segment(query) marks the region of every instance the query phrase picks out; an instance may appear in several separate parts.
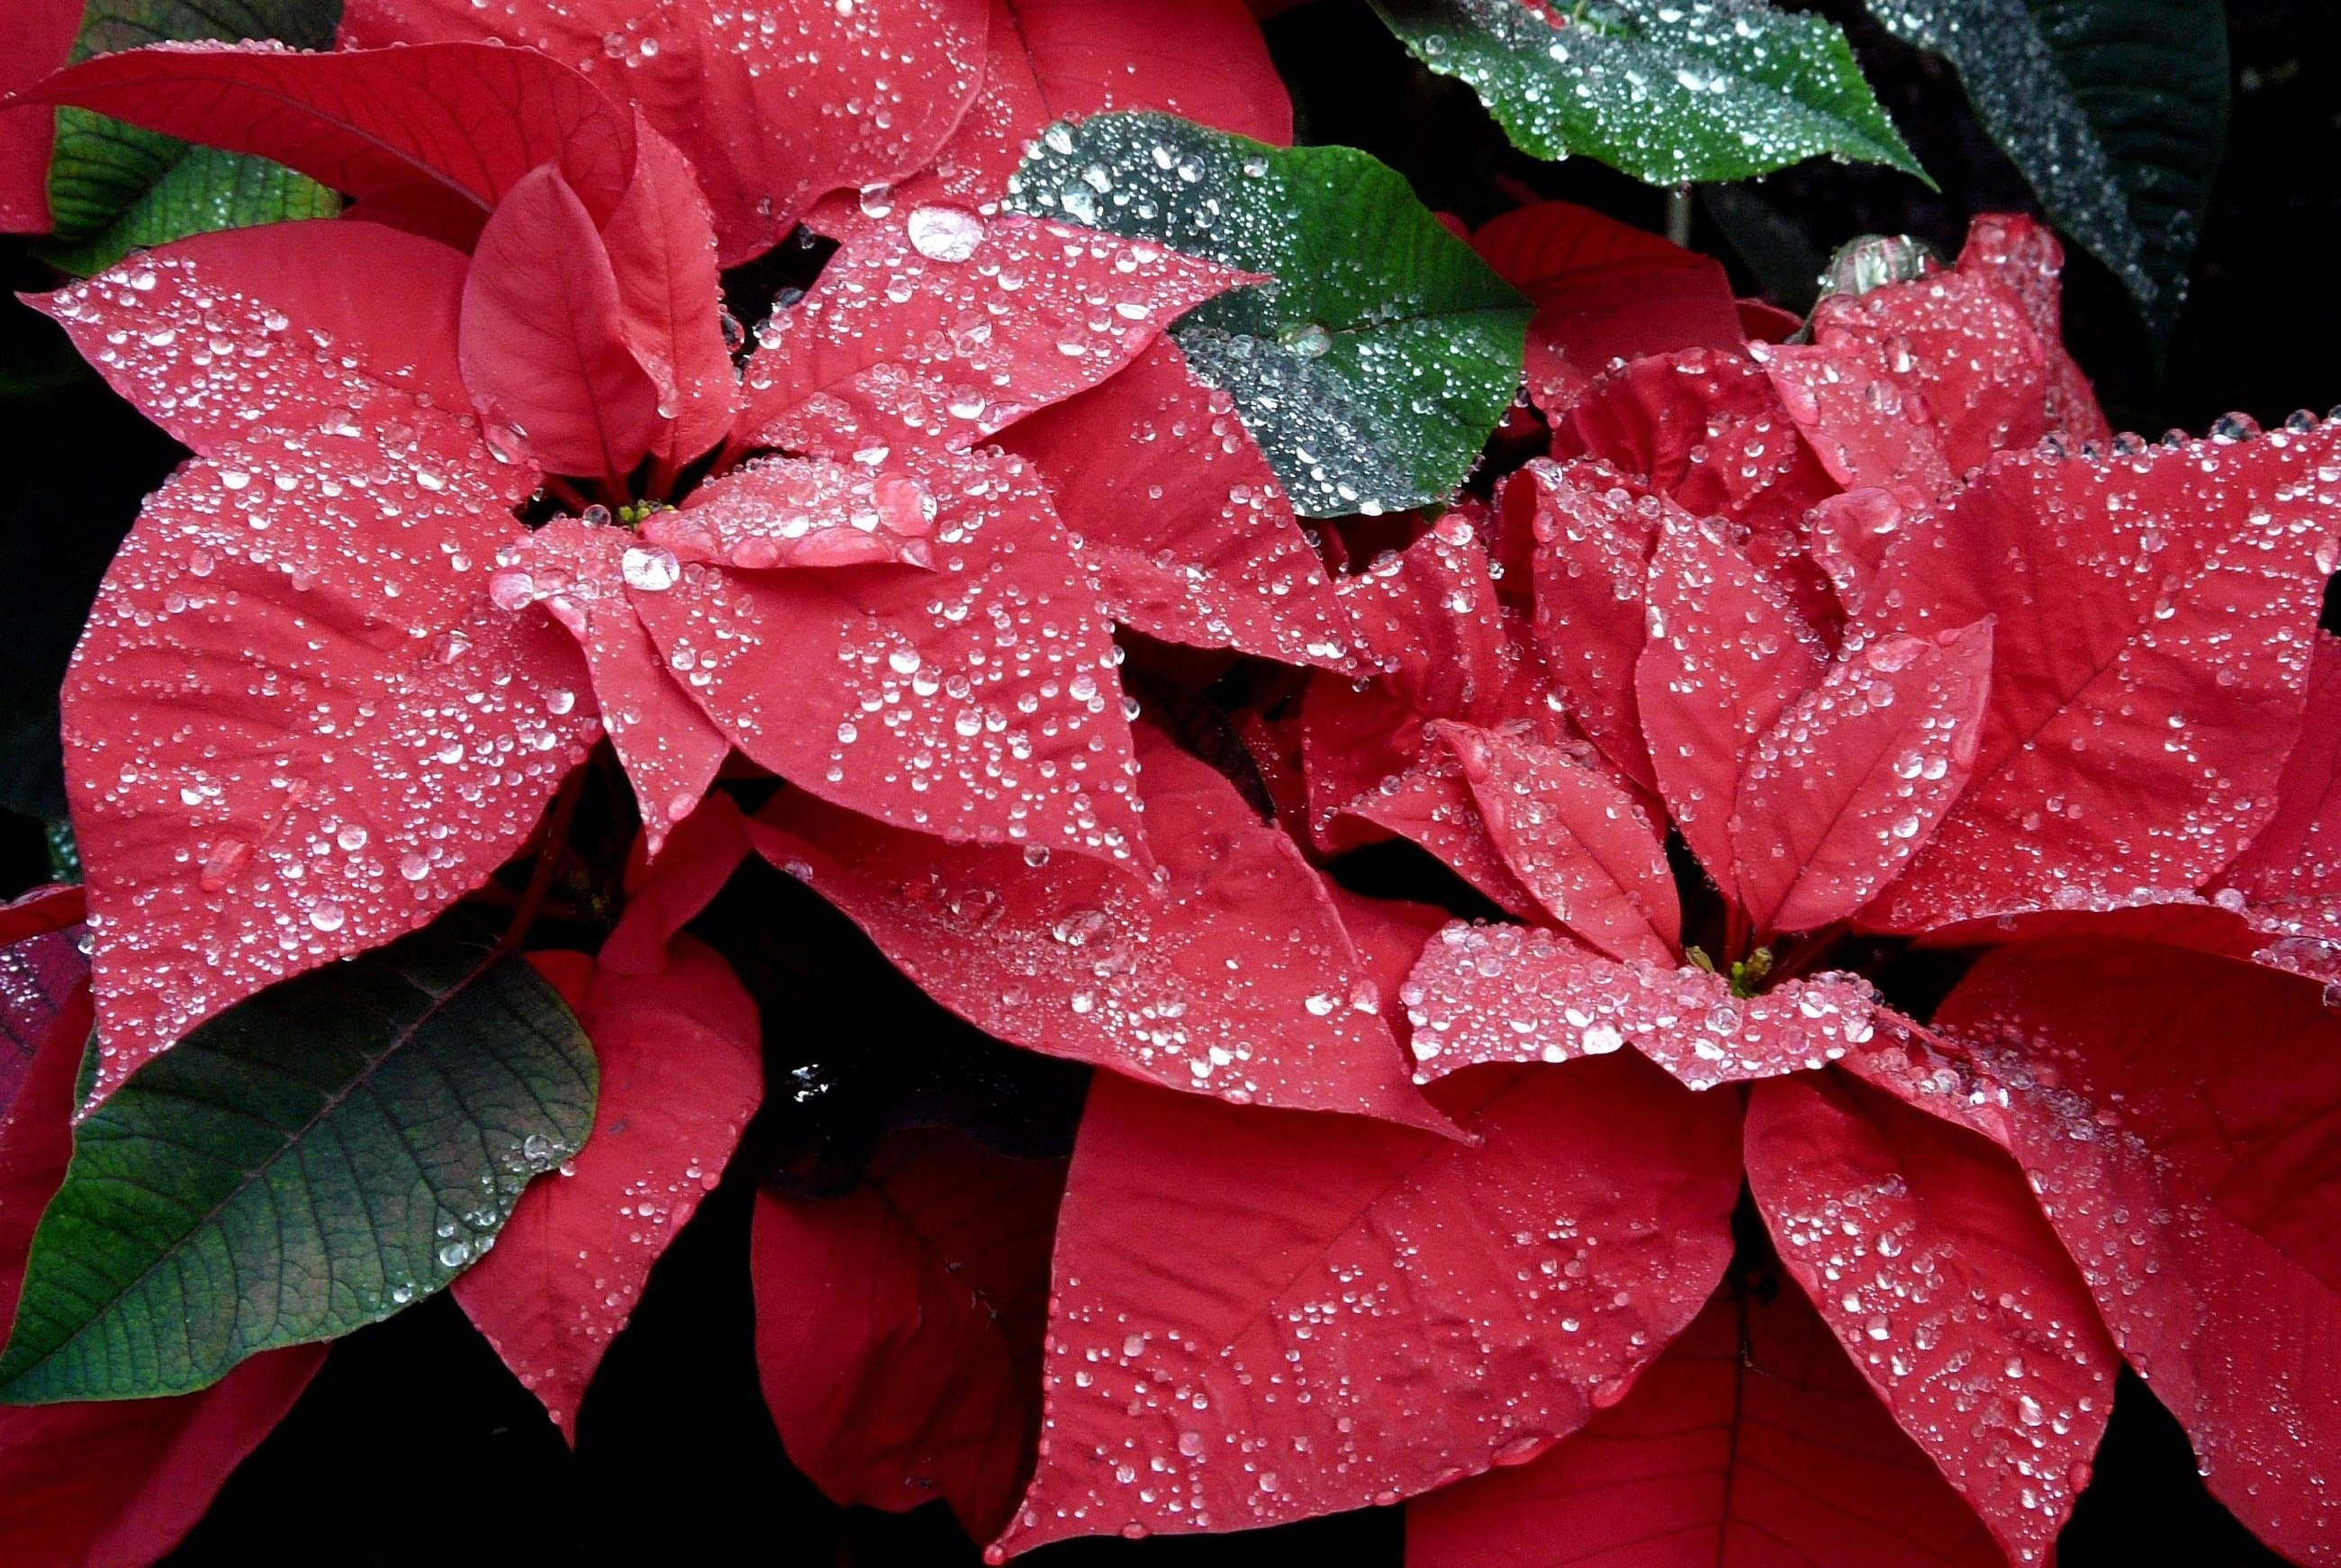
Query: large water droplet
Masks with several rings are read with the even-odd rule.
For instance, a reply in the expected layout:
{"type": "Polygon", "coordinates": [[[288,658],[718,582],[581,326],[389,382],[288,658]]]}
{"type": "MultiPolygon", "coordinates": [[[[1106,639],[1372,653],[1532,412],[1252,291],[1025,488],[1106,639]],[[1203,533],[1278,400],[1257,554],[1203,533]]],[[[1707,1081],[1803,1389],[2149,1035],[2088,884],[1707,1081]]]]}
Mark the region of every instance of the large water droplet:
{"type": "Polygon", "coordinates": [[[947,205],[921,205],[911,212],[907,221],[907,232],[914,249],[929,259],[949,263],[961,263],[971,259],[985,233],[982,219],[962,208],[947,205]]]}

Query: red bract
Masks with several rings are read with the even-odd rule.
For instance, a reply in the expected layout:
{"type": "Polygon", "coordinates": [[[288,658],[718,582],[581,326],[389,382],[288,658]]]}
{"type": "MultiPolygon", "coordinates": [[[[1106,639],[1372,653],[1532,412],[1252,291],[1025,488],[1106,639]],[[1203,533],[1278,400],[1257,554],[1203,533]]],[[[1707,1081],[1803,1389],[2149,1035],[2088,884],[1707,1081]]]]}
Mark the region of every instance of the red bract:
{"type": "Polygon", "coordinates": [[[667,0],[649,8],[615,4],[473,5],[465,0],[359,0],[344,8],[340,39],[344,47],[492,39],[518,45],[592,74],[615,96],[631,100],[689,156],[717,214],[717,231],[727,264],[750,258],[785,234],[813,199],[827,191],[906,176],[923,166],[956,124],[979,86],[986,0],[865,0],[842,8],[830,0],[785,0],[754,12],[724,9],[696,0],[667,0]]]}
{"type": "Polygon", "coordinates": [[[856,1189],[839,1198],[762,1196],[753,1233],[759,1371],[766,1399],[792,1460],[834,1501],[902,1511],[943,1496],[971,1535],[986,1538],[1004,1523],[1024,1481],[1040,1415],[1038,1396],[1051,1241],[1065,1162],[1007,1158],[945,1131],[917,1129],[896,1134],[873,1154],[856,1189]]]}
{"type": "Polygon", "coordinates": [[[209,1014],[274,979],[390,939],[477,885],[522,843],[553,790],[598,729],[583,661],[560,629],[495,609],[482,589],[533,475],[490,456],[474,423],[440,401],[453,364],[453,331],[426,361],[407,348],[434,321],[453,329],[461,255],[373,224],[320,223],[208,236],[143,258],[44,302],[131,400],[156,412],[199,455],[149,502],[106,577],[64,694],[70,788],[88,868],[105,1089],[209,1014]],[[130,360],[105,342],[117,331],[143,346],[130,360]]]}
{"type": "Polygon", "coordinates": [[[1436,1101],[1475,1137],[1469,1145],[1360,1118],[1250,1111],[1100,1077],[1084,1116],[1059,1225],[1040,1468],[1001,1546],[1016,1552],[1071,1534],[1243,1528],[1384,1502],[1539,1453],[1622,1395],[1636,1373],[1697,1314],[1730,1255],[1727,1220],[1738,1188],[1732,1107],[1690,1096],[1638,1061],[1620,1059],[1558,1068],[1485,1069],[1442,1086],[1436,1101]]]}
{"type": "Polygon", "coordinates": [[[2275,1548],[2301,1563],[2341,1562],[2341,1521],[2327,1480],[2340,1458],[2341,1254],[2331,1218],[2336,1196],[2330,1133],[2341,1099],[2341,1029],[2321,982],[2156,946],[2084,938],[2015,946],[1985,958],[1940,1010],[1939,1025],[1971,1047],[1967,1058],[1914,1053],[1882,1074],[1900,1093],[1979,1126],[2012,1149],[2127,1357],[2187,1430],[2211,1492],[2275,1548]]]}
{"type": "Polygon", "coordinates": [[[1729,1289],[1707,1308],[1611,1410],[1600,1412],[1579,1436],[1529,1464],[1495,1471],[1409,1504],[1406,1529],[1409,1568],[1529,1568],[1554,1561],[1549,1545],[1563,1541],[1579,1559],[1618,1568],[1761,1568],[1788,1561],[1820,1568],[1998,1568],[2004,1561],[1972,1515],[1878,1407],[1798,1290],[1782,1286],[1766,1294],[1729,1289]]]}
{"type": "Polygon", "coordinates": [[[1862,1085],[1825,1077],[1780,1079],[1754,1089],[1745,1135],[1749,1183],[1790,1272],[1902,1428],[1983,1517],[2013,1561],[2047,1561],[2059,1526],[2083,1486],[2112,1408],[2119,1356],[2080,1277],[2016,1166],[1977,1137],[1862,1085]]]}
{"type": "Polygon", "coordinates": [[[321,57],[256,49],[134,52],[65,74],[49,92],[180,124],[149,77],[209,94],[205,132],[373,191],[374,158],[493,206],[472,255],[377,223],[303,223],[208,236],[160,250],[42,302],[115,384],[199,454],[152,502],[106,580],[65,696],[75,809],[90,869],[105,1056],[101,1092],[202,1018],[271,980],[390,939],[481,883],[523,839],[581,749],[606,727],[635,786],[652,847],[699,801],[729,745],[853,810],[954,839],[1024,844],[1145,864],[1108,623],[1043,487],[1019,461],[962,450],[1014,415],[1085,389],[1143,351],[1164,323],[1240,276],[1148,245],[957,208],[849,244],[803,303],[769,325],[739,387],[722,349],[711,240],[682,156],[572,73],[527,51],[447,45],[321,57]],[[560,110],[492,109],[462,96],[500,72],[560,110]],[[664,511],[680,467],[717,442],[714,477],[664,511]],[[606,498],[533,531],[517,512],[542,488],[536,507],[606,498]],[[465,138],[440,136],[428,115],[462,114],[465,138]]]}
{"type": "Polygon", "coordinates": [[[1401,1053],[1378,1012],[1380,1001],[1320,881],[1289,841],[1256,819],[1234,789],[1208,767],[1143,726],[1138,732],[1148,830],[1159,860],[1151,886],[1105,864],[1057,861],[1017,849],[951,848],[846,815],[794,792],[776,799],[753,829],[762,853],[821,893],[864,929],[885,955],[931,996],[998,1038],[1182,1089],[1247,1104],[1347,1111],[1444,1127],[1407,1086],[1401,1053]]]}
{"type": "Polygon", "coordinates": [[[626,475],[646,455],[661,422],[659,390],[628,341],[615,269],[592,215],[555,166],[546,164],[523,178],[499,203],[479,235],[464,281],[459,346],[464,384],[485,421],[526,432],[529,456],[552,472],[589,476],[626,475]]]}
{"type": "Polygon", "coordinates": [[[576,953],[532,954],[532,961],[563,993],[592,1043],[599,1067],[600,1087],[593,1137],[556,1176],[525,1192],[488,1255],[457,1278],[452,1288],[458,1302],[523,1384],[535,1394],[563,1434],[573,1438],[579,1404],[611,1340],[628,1320],[652,1265],[717,1182],[744,1126],[762,1098],[762,1081],[756,1007],[722,958],[703,945],[683,937],[672,944],[663,969],[649,974],[619,973],[576,953]]]}
{"type": "Polygon", "coordinates": [[[2044,907],[2103,906],[2189,893],[2236,856],[2272,813],[2276,786],[2305,705],[2307,669],[2323,585],[2336,560],[2341,500],[2334,428],[2324,426],[2243,442],[2204,442],[2097,459],[2000,458],[1943,505],[1904,524],[1868,590],[1853,637],[1888,627],[1938,632],[1994,616],[1994,673],[1970,781],[1933,840],[1877,908],[1879,922],[1898,930],[2044,907]]]}
{"type": "Polygon", "coordinates": [[[1544,912],[1617,958],[1670,960],[1681,929],[1679,905],[1663,847],[1639,805],[1623,786],[1555,748],[1539,746],[1505,732],[1434,722],[1433,729],[1454,753],[1491,846],[1544,912]]]}

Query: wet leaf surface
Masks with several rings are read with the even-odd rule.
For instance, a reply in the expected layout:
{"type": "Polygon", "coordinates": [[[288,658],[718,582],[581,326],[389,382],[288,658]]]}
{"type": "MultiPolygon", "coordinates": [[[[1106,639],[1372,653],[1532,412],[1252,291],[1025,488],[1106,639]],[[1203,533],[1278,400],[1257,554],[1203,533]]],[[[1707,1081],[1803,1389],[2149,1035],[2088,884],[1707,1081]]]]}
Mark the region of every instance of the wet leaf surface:
{"type": "Polygon", "coordinates": [[[1341,148],[1280,149],[1157,114],[1116,114],[1047,132],[1011,184],[1009,203],[1017,209],[1154,241],[1274,280],[1187,314],[1174,334],[1198,375],[1226,391],[1300,512],[1312,516],[1379,511],[1443,500],[1460,481],[1514,389],[1528,310],[1522,300],[1419,203],[1401,178],[1373,159],[1341,148]]]}
{"type": "Polygon", "coordinates": [[[1375,0],[1386,23],[1429,67],[1469,84],[1519,146],[1542,158],[1589,155],[1650,184],[1742,179],[1819,155],[1880,163],[1918,174],[1918,167],[1872,95],[1840,31],[1818,16],[1784,13],[1757,0],[1698,0],[1679,6],[1649,0],[1606,0],[1560,10],[1538,0],[1375,0]]]}

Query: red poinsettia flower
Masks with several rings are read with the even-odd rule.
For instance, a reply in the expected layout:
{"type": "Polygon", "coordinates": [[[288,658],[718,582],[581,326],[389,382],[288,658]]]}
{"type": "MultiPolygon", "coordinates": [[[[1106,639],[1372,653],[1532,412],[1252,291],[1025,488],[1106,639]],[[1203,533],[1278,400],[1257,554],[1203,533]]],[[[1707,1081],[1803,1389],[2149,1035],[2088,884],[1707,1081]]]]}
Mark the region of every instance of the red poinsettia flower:
{"type": "MultiPolygon", "coordinates": [[[[1453,924],[1424,946],[1400,994],[1428,1092],[1473,1143],[1334,1118],[1240,1111],[1101,1079],[1083,1121],[1060,1215],[1040,1464],[1002,1550],[1074,1534],[1258,1525],[1448,1487],[1409,1515],[1411,1556],[1479,1563],[1521,1537],[1697,1540],[1728,1562],[1759,1540],[1868,1563],[2044,1561],[2088,1468],[2124,1362],[2169,1393],[2223,1501],[2282,1551],[2326,1562],[2332,1521],[2320,1477],[2341,1451],[2319,1369],[2336,1286],[2299,1164],[2329,1106],[2316,981],[2139,943],[2122,925],[1987,959],[1929,1032],[1838,964],[1865,951],[1848,933],[2017,934],[2042,911],[2115,909],[2270,870],[2247,858],[2257,835],[2317,831],[2331,779],[2327,716],[2310,713],[2315,620],[2341,528],[2341,466],[2327,426],[2159,446],[2107,439],[2054,344],[2054,243],[2025,224],[1987,220],[1959,266],[1826,307],[1812,349],[1698,346],[1588,374],[1541,459],[1345,586],[1360,647],[1396,666],[1370,681],[1315,676],[1300,708],[1313,843],[1338,849],[1380,833],[1411,838],[1522,924],[1453,924]],[[2185,1053],[2187,1018],[2299,1017],[2300,1094],[2185,1053]],[[1724,1275],[1743,1173],[1798,1302],[1724,1275]],[[1970,354],[2018,323],[2037,353],[1970,354]]],[[[1356,927],[1404,963],[1416,915],[1356,927]]]]}
{"type": "MultiPolygon", "coordinates": [[[[40,301],[115,385],[198,454],[149,504],[106,579],[65,699],[76,823],[89,868],[105,1089],[197,1021],[275,978],[384,942],[476,886],[519,846],[583,747],[606,729],[634,783],[652,842],[696,804],[730,746],[840,805],[937,836],[1147,864],[1105,604],[1030,464],[967,449],[1018,415],[1091,386],[1145,350],[1166,322],[1240,276],[1146,244],[937,204],[855,239],[732,372],[707,213],[682,154],[563,65],[523,50],[446,45],[321,56],[263,49],[152,49],[85,64],[45,91],[176,130],[198,94],[211,139],[297,163],[384,221],[313,223],[205,236],[157,251],[40,301]],[[486,213],[471,253],[391,224],[467,204],[486,213]]],[[[1189,379],[1174,388],[1209,415],[1209,398],[1189,379]]]]}

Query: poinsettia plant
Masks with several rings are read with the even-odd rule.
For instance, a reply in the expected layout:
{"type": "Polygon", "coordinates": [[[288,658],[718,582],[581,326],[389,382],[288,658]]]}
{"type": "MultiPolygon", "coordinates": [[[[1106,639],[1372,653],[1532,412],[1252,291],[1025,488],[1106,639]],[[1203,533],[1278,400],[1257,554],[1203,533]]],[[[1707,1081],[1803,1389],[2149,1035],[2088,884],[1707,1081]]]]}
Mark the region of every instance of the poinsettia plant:
{"type": "MultiPolygon", "coordinates": [[[[51,273],[24,302],[184,454],[113,551],[63,680],[57,874],[0,914],[0,1556],[33,1565],[158,1562],[353,1346],[443,1293],[563,1442],[591,1444],[604,1366],[679,1235],[722,1233],[747,1265],[756,1393],[794,1473],[839,1508],[947,1516],[921,1552],[939,1560],[1385,1516],[1412,1564],[2048,1564],[2122,1407],[2167,1411],[2238,1540],[2304,1565],[2341,1556],[2341,644],[2317,626],[2341,551],[2341,425],[2306,415],[2147,440],[2115,429],[2064,341],[2057,234],[2021,213],[1977,213],[1949,259],[1908,237],[1849,235],[1808,305],[1758,299],[1688,240],[1692,190],[1829,155],[1927,180],[1835,25],[1764,5],[1381,2],[1337,22],[1534,164],[1579,152],[1670,191],[1667,238],[1499,172],[1468,223],[1369,152],[1315,141],[1285,84],[1296,19],[1228,0],[782,0],[760,8],[375,0],[242,18],[26,0],[0,118],[0,216],[51,273]]],[[[2131,240],[2060,164],[2037,174],[2043,206],[2119,272],[2131,240]]],[[[2177,283],[2120,273],[2158,331],[2177,283]]],[[[1998,86],[1958,60],[1996,134],[1998,86]]]]}

